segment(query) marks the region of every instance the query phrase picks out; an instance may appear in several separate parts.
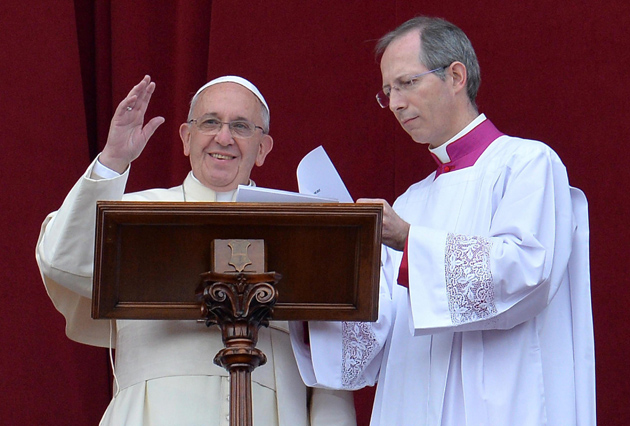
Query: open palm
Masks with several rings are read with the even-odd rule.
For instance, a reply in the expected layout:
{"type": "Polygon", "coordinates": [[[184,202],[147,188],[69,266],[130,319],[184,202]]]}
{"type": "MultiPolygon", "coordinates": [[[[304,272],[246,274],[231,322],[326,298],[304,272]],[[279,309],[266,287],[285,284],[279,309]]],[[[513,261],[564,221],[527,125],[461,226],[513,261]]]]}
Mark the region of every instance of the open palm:
{"type": "Polygon", "coordinates": [[[155,131],[164,121],[163,117],[154,117],[144,126],[144,116],[155,88],[155,83],[151,81],[149,76],[145,76],[129,93],[117,107],[111,122],[107,142],[99,160],[105,166],[120,173],[124,172],[131,162],[139,156],[155,131]]]}

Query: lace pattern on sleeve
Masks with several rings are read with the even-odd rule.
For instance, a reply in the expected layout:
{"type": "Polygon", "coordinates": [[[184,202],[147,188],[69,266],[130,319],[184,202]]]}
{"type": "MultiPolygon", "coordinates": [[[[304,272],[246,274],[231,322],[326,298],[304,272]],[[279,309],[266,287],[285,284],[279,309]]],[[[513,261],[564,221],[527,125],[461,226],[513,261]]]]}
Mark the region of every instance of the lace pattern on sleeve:
{"type": "Polygon", "coordinates": [[[344,388],[354,389],[363,387],[367,384],[365,379],[363,378],[362,373],[367,365],[374,357],[375,353],[378,349],[377,341],[369,323],[359,322],[342,322],[343,369],[342,374],[342,384],[344,388]]]}
{"type": "Polygon", "coordinates": [[[492,274],[490,268],[490,251],[492,244],[490,240],[482,237],[453,234],[449,233],[446,240],[445,263],[446,287],[448,296],[451,319],[454,324],[460,324],[488,318],[497,313],[494,298],[492,274]]]}

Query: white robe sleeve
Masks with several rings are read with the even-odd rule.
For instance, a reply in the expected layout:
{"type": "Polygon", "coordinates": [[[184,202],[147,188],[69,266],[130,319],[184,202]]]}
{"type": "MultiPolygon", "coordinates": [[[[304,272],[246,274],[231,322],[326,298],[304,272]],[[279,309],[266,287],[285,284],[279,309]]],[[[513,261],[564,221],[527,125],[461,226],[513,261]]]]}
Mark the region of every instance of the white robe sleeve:
{"type": "MultiPolygon", "coordinates": [[[[386,279],[383,274],[384,268],[381,268],[379,304],[379,316],[377,322],[322,322],[312,321],[308,323],[308,344],[305,340],[303,322],[291,322],[290,327],[292,345],[302,379],[307,386],[351,390],[374,385],[377,381],[386,341],[390,333],[393,320],[392,298],[390,284],[392,279],[386,279]]],[[[387,255],[384,249],[382,257],[387,255]]]]}
{"type": "Polygon", "coordinates": [[[552,150],[542,150],[533,157],[517,158],[496,183],[493,189],[490,224],[476,235],[467,235],[412,225],[408,237],[409,292],[414,334],[422,335],[445,331],[460,331],[494,329],[509,329],[536,316],[548,305],[563,281],[567,279],[566,269],[571,251],[574,227],[571,199],[566,171],[559,159],[552,150]]]}
{"type": "Polygon", "coordinates": [[[36,258],[47,292],[55,307],[66,318],[66,333],[69,338],[78,342],[98,346],[108,347],[110,343],[110,322],[91,319],[91,307],[95,225],[97,200],[120,200],[123,195],[129,171],[116,178],[100,180],[92,178],[93,163],[67,196],[59,210],[50,214],[45,220],[42,226],[36,249],[36,258]]]}
{"type": "Polygon", "coordinates": [[[589,245],[589,227],[587,201],[583,191],[571,187],[571,193],[577,224],[578,222],[574,243],[575,248],[572,252],[569,264],[569,273],[571,285],[571,306],[573,333],[574,363],[574,369],[576,388],[576,417],[579,425],[596,425],[596,393],[594,336],[590,282],[589,245]]]}

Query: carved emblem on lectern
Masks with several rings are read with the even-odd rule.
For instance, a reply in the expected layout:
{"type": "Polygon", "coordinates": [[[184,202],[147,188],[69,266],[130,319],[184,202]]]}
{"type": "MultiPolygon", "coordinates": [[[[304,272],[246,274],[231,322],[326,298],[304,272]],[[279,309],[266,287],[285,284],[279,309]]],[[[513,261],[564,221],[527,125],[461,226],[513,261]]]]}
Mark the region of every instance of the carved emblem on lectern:
{"type": "Polygon", "coordinates": [[[248,255],[247,250],[252,244],[247,240],[229,240],[228,245],[231,249],[232,253],[228,264],[232,266],[236,269],[236,272],[243,272],[246,266],[253,264],[248,255]]]}
{"type": "Polygon", "coordinates": [[[212,254],[211,271],[218,273],[262,273],[266,272],[266,252],[264,240],[258,239],[215,239],[212,243],[212,254]]]}

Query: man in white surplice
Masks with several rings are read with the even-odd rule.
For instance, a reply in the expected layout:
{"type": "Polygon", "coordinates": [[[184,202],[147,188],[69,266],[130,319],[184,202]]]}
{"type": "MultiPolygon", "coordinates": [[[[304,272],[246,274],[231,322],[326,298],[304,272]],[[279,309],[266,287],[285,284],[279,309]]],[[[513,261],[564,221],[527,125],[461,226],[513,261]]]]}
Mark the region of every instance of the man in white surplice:
{"type": "MultiPolygon", "coordinates": [[[[179,201],[231,201],[239,184],[254,184],[249,178],[253,165],[261,166],[274,145],[269,133],[269,109],[260,91],[249,81],[237,76],[220,77],[204,85],[193,97],[187,121],[179,126],[184,152],[190,159],[192,169],[182,185],[168,189],[153,189],[124,195],[131,162],[139,156],[151,136],[164,119],[156,116],[144,124],[144,116],[155,86],[148,75],[118,105],[112,120],[106,146],[69,193],[59,210],[50,214],[44,222],[37,246],[36,256],[47,291],[55,306],[66,317],[66,333],[72,340],[92,345],[116,348],[115,394],[101,421],[101,425],[162,425],[166,426],[229,425],[229,387],[227,370],[212,364],[210,354],[216,354],[223,346],[220,331],[192,321],[91,320],[90,315],[94,243],[96,200],[179,201]]],[[[267,363],[252,373],[253,421],[257,426],[332,425],[356,425],[352,393],[344,391],[308,390],[300,378],[291,349],[287,323],[273,321],[269,328],[260,329],[258,346],[267,356],[267,363]]]]}
{"type": "Polygon", "coordinates": [[[388,107],[415,142],[428,145],[438,170],[409,188],[391,207],[383,200],[362,200],[384,204],[382,269],[380,280],[379,315],[377,323],[308,323],[308,337],[302,324],[291,324],[292,342],[302,377],[309,386],[350,389],[377,384],[371,425],[470,425],[474,426],[555,425],[595,425],[594,353],[588,258],[588,227],[585,198],[581,192],[569,186],[566,170],[556,153],[543,143],[504,135],[482,114],[478,113],[475,100],[480,81],[479,67],[471,43],[460,29],[440,19],[417,16],[382,38],[377,46],[384,85],[376,98],[383,109],[388,107]]]}

